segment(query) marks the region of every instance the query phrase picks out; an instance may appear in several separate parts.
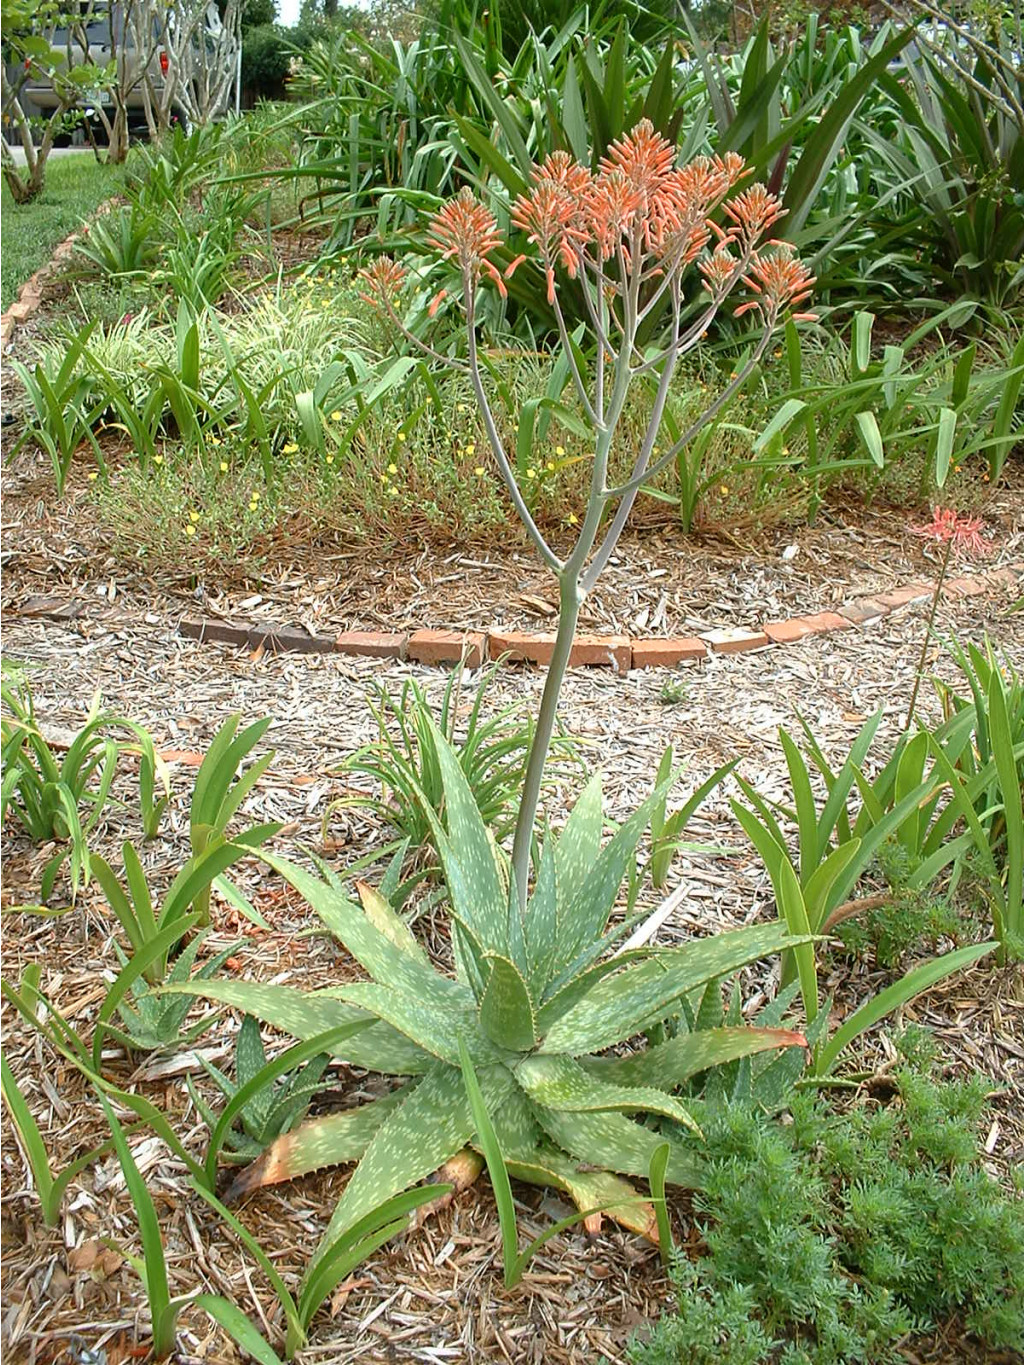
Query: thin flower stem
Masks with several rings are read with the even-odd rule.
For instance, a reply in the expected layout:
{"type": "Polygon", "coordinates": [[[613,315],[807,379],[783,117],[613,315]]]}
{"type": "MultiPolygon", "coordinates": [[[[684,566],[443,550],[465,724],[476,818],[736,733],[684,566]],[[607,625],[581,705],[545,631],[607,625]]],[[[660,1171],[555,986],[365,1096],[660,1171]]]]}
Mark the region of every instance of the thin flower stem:
{"type": "Polygon", "coordinates": [[[556,291],[553,301],[553,305],[560,337],[564,353],[567,357],[577,394],[588,420],[595,427],[601,427],[601,420],[590,400],[576,361],[575,351],[568,332],[556,291]]]}
{"type": "Polygon", "coordinates": [[[654,477],[669,465],[702,428],[728,404],[756,366],[768,344],[774,329],[774,318],[766,327],[765,331],[755,350],[742,369],[718,397],[683,433],[670,449],[651,467],[620,486],[608,490],[608,498],[625,497],[647,480],[654,477]]]}
{"type": "Polygon", "coordinates": [[[527,532],[545,563],[556,573],[562,572],[563,563],[551,548],[536,523],[524,499],[503,446],[482,381],[479,369],[475,324],[475,313],[472,282],[467,280],[466,304],[469,372],[475,395],[498,467],[510,496],[527,532]]]}
{"type": "Polygon", "coordinates": [[[926,624],[920,657],[903,730],[904,735],[908,732],[914,720],[916,704],[927,659],[928,644],[931,637],[941,592],[951,558],[954,543],[952,537],[946,541],[945,550],[934,590],[928,619],[926,624]]]}
{"type": "Polygon", "coordinates": [[[469,374],[469,366],[437,351],[419,338],[404,325],[394,310],[391,301],[387,296],[383,294],[382,301],[390,321],[397,327],[399,331],[421,351],[448,367],[464,374],[469,374]]]}

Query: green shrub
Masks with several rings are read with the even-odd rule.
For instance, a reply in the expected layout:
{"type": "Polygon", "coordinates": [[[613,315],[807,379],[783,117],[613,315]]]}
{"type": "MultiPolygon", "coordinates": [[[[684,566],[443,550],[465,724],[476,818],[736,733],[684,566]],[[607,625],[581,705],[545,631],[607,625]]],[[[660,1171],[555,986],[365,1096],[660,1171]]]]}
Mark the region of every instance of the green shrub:
{"type": "Polygon", "coordinates": [[[694,1265],[682,1258],[673,1269],[678,1308],[659,1322],[648,1341],[634,1341],[629,1358],[638,1365],[758,1365],[762,1362],[817,1365],[897,1360],[906,1335],[927,1333],[952,1321],[991,1348],[1015,1348],[1024,1338],[1024,1210],[979,1166],[976,1130],[984,1108],[987,1083],[981,1078],[939,1085],[905,1063],[895,1074],[897,1096],[885,1106],[868,1101],[842,1114],[805,1091],[794,1095],[788,1127],[767,1121],[749,1109],[728,1106],[699,1115],[713,1158],[695,1206],[706,1248],[694,1265]]]}

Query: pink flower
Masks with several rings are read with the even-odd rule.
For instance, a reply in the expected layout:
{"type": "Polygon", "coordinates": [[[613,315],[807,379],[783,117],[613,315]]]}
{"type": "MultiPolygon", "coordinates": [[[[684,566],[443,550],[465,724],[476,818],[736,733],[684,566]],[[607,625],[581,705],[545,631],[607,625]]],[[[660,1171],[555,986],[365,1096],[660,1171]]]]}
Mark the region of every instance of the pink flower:
{"type": "Polygon", "coordinates": [[[937,540],[951,546],[952,551],[960,554],[984,557],[991,553],[993,546],[981,536],[983,525],[981,517],[959,516],[954,508],[933,508],[933,520],[929,525],[910,528],[914,534],[937,540]]]}

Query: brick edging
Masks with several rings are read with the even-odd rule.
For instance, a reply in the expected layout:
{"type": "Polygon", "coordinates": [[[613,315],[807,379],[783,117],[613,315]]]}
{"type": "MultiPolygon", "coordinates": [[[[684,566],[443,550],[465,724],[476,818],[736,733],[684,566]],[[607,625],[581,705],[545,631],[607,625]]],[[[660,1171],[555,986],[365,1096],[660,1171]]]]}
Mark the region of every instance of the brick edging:
{"type": "MultiPolygon", "coordinates": [[[[298,628],[267,625],[234,625],[222,620],[180,620],[179,634],[200,641],[216,641],[254,649],[409,660],[424,663],[456,663],[465,658],[468,667],[478,667],[487,659],[501,658],[543,664],[550,660],[554,639],[553,633],[521,632],[498,629],[465,631],[422,629],[403,632],[346,631],[333,638],[317,636],[298,628]]],[[[892,591],[858,599],[831,611],[766,622],[759,628],[719,628],[696,635],[633,640],[623,635],[577,635],[570,661],[572,666],[608,666],[623,674],[631,668],[674,667],[686,660],[705,660],[712,654],[727,654],[792,645],[810,636],[861,627],[908,606],[928,600],[934,590],[934,583],[914,582],[892,591]]],[[[945,580],[942,597],[952,598],[983,595],[994,591],[1019,590],[1024,573],[1024,560],[981,574],[945,580]]]]}

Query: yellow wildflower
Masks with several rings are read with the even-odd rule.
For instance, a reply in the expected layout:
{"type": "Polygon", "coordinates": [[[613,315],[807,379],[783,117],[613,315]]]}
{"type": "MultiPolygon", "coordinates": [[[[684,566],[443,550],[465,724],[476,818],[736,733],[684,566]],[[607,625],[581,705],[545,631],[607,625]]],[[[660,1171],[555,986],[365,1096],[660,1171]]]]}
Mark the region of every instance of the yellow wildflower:
{"type": "Polygon", "coordinates": [[[463,403],[458,403],[456,408],[457,412],[461,414],[466,412],[466,405],[463,403]]]}
{"type": "Polygon", "coordinates": [[[339,423],[343,420],[343,415],[340,410],[333,410],[330,415],[330,419],[332,422],[339,423]]]}
{"type": "Polygon", "coordinates": [[[200,514],[196,511],[189,511],[189,520],[193,523],[197,523],[200,519],[200,514]]]}
{"type": "Polygon", "coordinates": [[[156,454],[154,457],[154,463],[159,466],[163,464],[163,456],[160,454],[156,454]]]}
{"type": "Polygon", "coordinates": [[[190,537],[195,535],[195,526],[191,524],[188,524],[184,527],[186,536],[190,536],[190,537]]]}
{"type": "Polygon", "coordinates": [[[94,481],[98,479],[98,471],[90,471],[88,474],[89,481],[94,481]]]}
{"type": "Polygon", "coordinates": [[[289,455],[296,453],[299,448],[298,444],[293,442],[287,442],[282,448],[282,454],[289,455]]]}
{"type": "Polygon", "coordinates": [[[397,474],[398,470],[398,466],[392,462],[387,467],[388,473],[392,475],[397,474]]]}
{"type": "Polygon", "coordinates": [[[334,460],[334,455],[329,453],[325,457],[325,461],[328,465],[333,464],[334,460]]]}
{"type": "Polygon", "coordinates": [[[546,467],[550,471],[555,471],[556,467],[554,461],[548,461],[546,467]]]}
{"type": "Polygon", "coordinates": [[[227,461],[222,460],[219,464],[219,468],[221,473],[228,472],[229,467],[227,461]]]}
{"type": "Polygon", "coordinates": [[[407,439],[406,433],[400,429],[396,434],[398,442],[405,442],[407,439]]]}
{"type": "Polygon", "coordinates": [[[561,457],[565,455],[565,448],[558,444],[555,448],[555,454],[557,457],[561,457]]]}
{"type": "Polygon", "coordinates": [[[719,492],[721,496],[728,496],[729,492],[729,488],[723,484],[719,488],[719,492]]]}
{"type": "Polygon", "coordinates": [[[478,477],[483,477],[486,471],[484,466],[479,465],[474,468],[474,474],[478,477]]]}
{"type": "Polygon", "coordinates": [[[569,525],[576,525],[578,521],[577,516],[573,513],[569,513],[569,514],[566,520],[569,525]]]}
{"type": "Polygon", "coordinates": [[[528,467],[526,471],[526,477],[531,479],[536,477],[536,471],[533,467],[528,467]]]}

